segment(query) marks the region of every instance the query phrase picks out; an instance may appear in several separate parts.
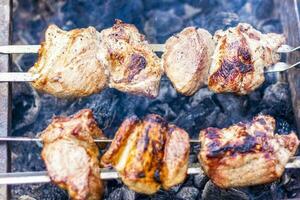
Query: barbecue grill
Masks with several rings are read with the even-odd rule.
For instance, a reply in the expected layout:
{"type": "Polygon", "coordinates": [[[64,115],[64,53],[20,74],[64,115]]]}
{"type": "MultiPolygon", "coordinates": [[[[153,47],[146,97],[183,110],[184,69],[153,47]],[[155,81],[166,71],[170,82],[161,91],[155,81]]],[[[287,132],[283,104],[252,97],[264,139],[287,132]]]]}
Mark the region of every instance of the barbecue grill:
{"type": "MultiPolygon", "coordinates": [[[[189,116],[184,113],[174,113],[174,111],[179,111],[182,107],[176,104],[186,104],[186,107],[193,107],[195,103],[204,104],[197,109],[206,109],[206,96],[210,95],[207,90],[201,89],[194,97],[188,98],[175,96],[167,79],[163,79],[161,85],[161,90],[167,90],[167,98],[161,95],[158,98],[161,102],[153,100],[149,103],[143,98],[130,95],[121,94],[113,90],[108,90],[97,96],[84,100],[80,100],[74,103],[57,101],[58,104],[72,104],[68,106],[60,106],[64,108],[70,107],[69,111],[59,112],[66,114],[73,113],[83,106],[90,106],[100,116],[98,121],[106,133],[111,137],[121,119],[116,116],[105,114],[111,110],[102,110],[97,106],[97,102],[102,101],[106,104],[111,104],[116,107],[129,106],[129,110],[123,110],[119,113],[112,111],[116,115],[124,116],[134,113],[140,115],[145,115],[149,112],[158,113],[186,129],[190,133],[191,138],[196,138],[196,130],[189,125],[189,116]],[[142,104],[150,104],[149,109],[142,109],[134,107],[132,102],[136,102],[142,104]],[[114,98],[124,99],[117,102],[113,101],[114,98]],[[168,104],[173,105],[172,111],[168,106],[168,104]],[[125,102],[129,102],[128,106],[125,102]],[[108,120],[104,118],[112,118],[108,120]],[[123,113],[128,111],[130,113],[123,113]],[[97,100],[98,96],[100,100],[97,100]],[[181,100],[177,102],[173,101],[181,100]]],[[[287,38],[287,44],[295,47],[300,44],[300,22],[297,1],[295,0],[284,1],[274,0],[273,15],[277,17],[287,38]]],[[[276,80],[288,84],[290,92],[290,99],[292,102],[294,113],[294,122],[288,122],[296,125],[299,134],[300,130],[300,85],[298,80],[300,80],[300,74],[299,69],[291,69],[283,73],[279,73],[270,77],[276,77],[276,80]]],[[[1,108],[0,117],[0,136],[5,137],[11,135],[10,125],[12,122],[11,113],[11,105],[15,105],[14,117],[16,117],[18,106],[12,102],[11,88],[9,83],[1,83],[0,89],[1,95],[0,104],[1,108]]],[[[10,39],[12,35],[10,27],[12,23],[11,19],[12,9],[12,2],[8,0],[0,0],[0,45],[8,45],[12,44],[10,39]]],[[[11,145],[6,141],[0,143],[0,172],[6,173],[11,171],[11,155],[9,151],[10,147],[13,149],[19,144],[25,143],[13,143],[17,141],[12,141],[11,145]]],[[[191,178],[188,178],[186,185],[175,188],[172,192],[181,198],[194,199],[201,194],[197,193],[196,197],[184,196],[186,193],[194,194],[193,187],[188,186],[195,184],[191,178]],[[184,194],[179,195],[180,192],[184,194]]],[[[158,31],[163,31],[161,26],[150,24],[155,22],[148,20],[144,29],[146,36],[148,29],[150,38],[155,43],[162,43],[167,35],[160,35],[155,38],[155,34],[150,27],[156,27],[158,31]]],[[[6,185],[0,185],[0,199],[16,199],[19,195],[20,190],[16,187],[12,187],[12,193],[6,185]]],[[[186,11],[190,13],[181,18],[201,20],[197,18],[197,12],[201,13],[193,1],[189,1],[185,7],[186,11]]],[[[11,70],[12,63],[7,54],[0,54],[0,66],[1,72],[7,72],[11,70]]],[[[36,174],[28,173],[29,174],[21,173],[17,175],[28,179],[28,182],[32,183],[33,175],[38,175],[39,181],[48,182],[47,176],[43,173],[36,174]]],[[[117,181],[109,181],[106,198],[113,198],[108,194],[112,191],[116,194],[118,184],[117,181]]],[[[292,64],[300,60],[300,54],[296,52],[287,55],[286,62],[292,64]]],[[[220,103],[221,98],[224,100],[229,99],[242,102],[244,97],[226,96],[219,95],[220,97],[213,96],[212,99],[217,98],[216,102],[220,103]]],[[[268,90],[263,93],[265,96],[267,92],[272,94],[272,80],[263,86],[269,89],[262,88],[261,91],[268,90]]],[[[200,115],[195,122],[203,124],[203,129],[208,123],[205,119],[205,117],[200,115]]],[[[286,167],[291,168],[300,167],[297,157],[286,167]]],[[[55,104],[56,99],[47,97],[47,95],[43,97],[45,107],[45,102],[55,104]]],[[[299,198],[300,194],[297,185],[295,191],[289,198],[299,198]]],[[[21,136],[24,132],[17,128],[14,131],[14,136],[21,136]]],[[[49,106],[49,108],[42,108],[41,113],[51,112],[53,107],[49,106]]],[[[149,197],[132,195],[135,197],[125,197],[128,199],[139,198],[144,199],[149,197]]],[[[172,2],[165,5],[154,5],[158,11],[159,6],[172,7],[172,2]]],[[[171,194],[160,194],[156,198],[164,199],[171,194]]],[[[55,110],[56,113],[50,113],[42,119],[48,120],[52,114],[60,114],[55,110]]],[[[28,126],[36,132],[40,131],[40,127],[28,126]]],[[[206,179],[206,188],[214,188],[206,179]]],[[[233,113],[233,122],[238,120],[241,116],[235,117],[233,113]]],[[[224,195],[230,198],[230,192],[219,195],[224,195]]],[[[15,93],[14,100],[16,101],[19,96],[15,93]]],[[[191,174],[200,172],[191,170],[191,174]]],[[[207,194],[206,198],[214,199],[207,194]]],[[[115,174],[107,177],[115,178],[115,174]]],[[[226,23],[226,17],[224,17],[223,23],[226,23]]],[[[46,185],[43,190],[47,190],[48,185],[46,185]]],[[[33,142],[28,144],[37,146],[33,142]]],[[[206,112],[214,112],[214,110],[209,110],[206,112]]],[[[245,1],[244,9],[247,8],[245,1]]],[[[25,196],[27,192],[23,189],[25,196]]],[[[17,124],[18,120],[12,123],[17,124]]],[[[236,197],[233,193],[232,198],[236,197]]],[[[298,178],[298,187],[300,182],[298,178]]],[[[252,189],[250,192],[255,193],[252,189]]],[[[277,88],[276,84],[273,88],[277,88]]],[[[151,15],[151,10],[148,14],[151,15]]],[[[35,169],[40,169],[40,166],[35,169]]],[[[116,196],[115,199],[120,199],[116,196]]],[[[179,31],[175,29],[174,32],[179,31]]],[[[29,147],[28,151],[31,151],[29,147]]],[[[296,182],[291,184],[297,184],[296,182]]]]}

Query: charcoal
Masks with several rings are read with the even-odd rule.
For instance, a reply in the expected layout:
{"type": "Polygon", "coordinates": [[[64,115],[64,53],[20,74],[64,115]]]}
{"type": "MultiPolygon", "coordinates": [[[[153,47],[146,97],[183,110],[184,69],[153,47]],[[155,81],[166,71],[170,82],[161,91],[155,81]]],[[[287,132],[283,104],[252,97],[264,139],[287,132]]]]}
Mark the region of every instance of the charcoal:
{"type": "Polygon", "coordinates": [[[243,120],[246,113],[245,107],[246,109],[247,107],[247,97],[245,96],[238,96],[231,94],[217,94],[216,97],[216,99],[224,114],[225,113],[227,117],[228,115],[228,120],[230,120],[226,123],[225,121],[223,127],[230,124],[236,123],[243,120]]]}
{"type": "Polygon", "coordinates": [[[278,83],[270,85],[270,86],[266,88],[263,98],[260,105],[258,107],[261,112],[267,114],[285,119],[291,122],[293,119],[292,103],[291,102],[289,88],[287,83],[283,83],[279,82],[278,83]]]}
{"type": "Polygon", "coordinates": [[[193,200],[197,199],[198,193],[199,195],[199,190],[197,188],[193,187],[183,187],[176,195],[176,196],[178,199],[187,200],[193,200]]]}
{"type": "Polygon", "coordinates": [[[123,198],[121,199],[126,200],[135,200],[137,195],[137,193],[129,189],[125,186],[121,188],[123,189],[122,190],[123,198]]]}
{"type": "Polygon", "coordinates": [[[239,17],[236,13],[232,12],[225,12],[222,11],[218,12],[213,15],[212,15],[207,19],[210,26],[208,29],[212,33],[220,29],[226,29],[230,27],[236,26],[237,25],[239,21],[239,17]]]}
{"type": "Polygon", "coordinates": [[[256,2],[256,9],[255,14],[258,19],[263,19],[268,17],[272,15],[272,13],[274,6],[273,0],[259,0],[261,1],[256,2]]]}
{"type": "Polygon", "coordinates": [[[246,192],[236,189],[222,189],[213,184],[211,181],[208,181],[205,186],[202,195],[202,199],[205,200],[216,199],[229,200],[233,200],[237,199],[242,200],[249,200],[250,198],[246,193],[246,192]]]}
{"type": "Polygon", "coordinates": [[[176,185],[170,188],[168,192],[175,193],[177,193],[180,189],[182,186],[182,184],[177,184],[179,185],[176,185]]]}
{"type": "Polygon", "coordinates": [[[148,37],[153,40],[153,38],[157,38],[156,42],[163,42],[170,36],[178,32],[182,29],[183,25],[183,20],[174,14],[175,13],[171,11],[151,10],[153,11],[149,11],[147,15],[148,19],[145,23],[144,31],[147,36],[148,37]]]}
{"type": "Polygon", "coordinates": [[[38,200],[42,199],[45,200],[54,200],[58,199],[63,200],[69,200],[67,192],[61,189],[54,185],[49,183],[50,184],[27,185],[23,185],[13,186],[12,195],[13,195],[12,200],[16,200],[18,199],[13,196],[19,196],[26,195],[30,197],[31,198],[38,200]]]}
{"type": "Polygon", "coordinates": [[[193,180],[195,181],[193,182],[196,187],[201,190],[203,190],[203,189],[205,185],[209,180],[209,178],[205,175],[203,173],[199,174],[194,175],[193,180]]]}
{"type": "Polygon", "coordinates": [[[137,198],[140,200],[140,199],[143,200],[159,200],[174,199],[173,195],[171,195],[171,192],[168,192],[163,190],[159,190],[158,192],[152,195],[150,196],[152,197],[147,196],[149,197],[146,196],[137,198]]]}
{"type": "MultiPolygon", "coordinates": [[[[48,125],[54,115],[70,115],[84,108],[91,108],[98,123],[108,137],[112,138],[119,126],[126,117],[133,115],[142,117],[150,113],[156,113],[161,115],[169,121],[186,130],[193,139],[198,138],[200,130],[209,127],[226,127],[241,120],[248,120],[260,113],[270,114],[276,118],[276,133],[284,134],[296,129],[288,85],[277,80],[278,74],[272,73],[266,73],[263,85],[253,92],[245,96],[238,96],[231,94],[216,94],[203,87],[190,98],[177,93],[168,78],[164,75],[160,84],[160,91],[158,97],[153,99],[123,93],[113,89],[108,89],[88,97],[77,99],[58,99],[50,95],[37,93],[28,83],[13,83],[12,88],[12,135],[34,137],[48,125]]],[[[213,34],[218,29],[224,29],[235,25],[240,22],[249,23],[263,32],[274,32],[281,33],[283,29],[277,14],[273,11],[275,6],[273,0],[239,0],[235,1],[199,0],[156,0],[150,1],[140,0],[85,1],[81,0],[65,1],[50,0],[52,1],[13,0],[13,44],[37,44],[44,39],[44,31],[49,24],[53,23],[67,30],[81,27],[94,26],[99,30],[110,27],[116,18],[135,24],[151,43],[164,43],[167,38],[188,26],[194,26],[204,28],[213,34]]],[[[265,185],[238,189],[223,190],[218,188],[203,174],[188,176],[185,182],[166,191],[162,190],[151,196],[138,194],[128,189],[120,179],[106,181],[104,199],[137,199],[141,200],[186,199],[249,199],[278,199],[298,197],[300,192],[298,170],[288,170],[280,181],[265,185]]],[[[44,164],[40,157],[41,145],[36,143],[11,143],[11,150],[12,154],[11,165],[12,171],[38,171],[45,170],[44,164]]],[[[35,199],[46,199],[53,200],[68,199],[67,193],[52,184],[40,184],[36,185],[21,185],[12,187],[12,199],[17,199],[24,194],[35,199]]],[[[12,71],[26,71],[34,64],[37,54],[13,55],[12,71]]],[[[197,156],[200,146],[194,143],[191,147],[191,154],[188,160],[192,163],[198,162],[197,156]]]]}
{"type": "Polygon", "coordinates": [[[280,35],[283,31],[282,25],[280,21],[277,19],[270,19],[268,20],[267,20],[261,25],[260,30],[264,33],[271,33],[269,32],[280,33],[280,35]]]}
{"type": "Polygon", "coordinates": [[[123,193],[123,192],[122,188],[118,188],[114,190],[109,194],[109,195],[107,199],[108,200],[115,200],[122,199],[123,193]]]}

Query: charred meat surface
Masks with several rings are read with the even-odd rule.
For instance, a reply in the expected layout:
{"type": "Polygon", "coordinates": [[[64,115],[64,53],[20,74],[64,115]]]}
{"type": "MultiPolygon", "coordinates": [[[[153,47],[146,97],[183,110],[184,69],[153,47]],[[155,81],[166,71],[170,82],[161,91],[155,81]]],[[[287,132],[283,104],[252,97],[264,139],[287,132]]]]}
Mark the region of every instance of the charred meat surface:
{"type": "Polygon", "coordinates": [[[109,86],[124,92],[127,92],[139,95],[143,95],[151,97],[155,97],[158,95],[160,80],[163,73],[160,60],[152,50],[148,42],[144,39],[144,35],[140,34],[136,27],[131,24],[126,24],[119,20],[116,20],[116,24],[111,28],[101,31],[101,47],[99,51],[98,58],[107,68],[110,74],[109,82],[109,86]]]}
{"type": "Polygon", "coordinates": [[[36,89],[62,98],[79,97],[87,96],[99,92],[106,86],[107,78],[107,74],[105,73],[105,69],[101,62],[98,61],[97,54],[99,47],[99,33],[92,27],[81,29],[76,29],[69,31],[60,30],[56,25],[50,25],[46,31],[45,36],[45,42],[43,42],[39,51],[39,56],[38,60],[29,72],[39,76],[32,84],[36,89]]]}
{"type": "Polygon", "coordinates": [[[109,149],[102,157],[101,162],[105,167],[109,167],[113,166],[119,173],[123,182],[131,189],[139,193],[152,194],[158,191],[161,186],[165,189],[180,183],[186,178],[188,165],[188,158],[190,149],[189,138],[188,134],[183,130],[173,125],[168,124],[164,119],[157,115],[152,114],[145,117],[145,119],[140,120],[136,117],[127,118],[122,124],[118,130],[109,149]]]}
{"type": "Polygon", "coordinates": [[[42,152],[42,158],[45,162],[48,173],[52,182],[53,182],[62,188],[67,190],[72,199],[81,200],[85,199],[90,200],[94,200],[101,199],[104,188],[103,189],[103,184],[100,178],[100,172],[99,151],[97,146],[93,140],[97,138],[103,138],[104,136],[102,132],[98,127],[94,118],[91,110],[86,109],[81,111],[70,117],[55,117],[50,125],[42,132],[41,137],[44,144],[42,152]]]}
{"type": "Polygon", "coordinates": [[[171,81],[176,90],[181,93],[188,96],[193,95],[200,87],[204,86],[207,82],[208,73],[211,63],[211,59],[215,46],[212,36],[209,32],[201,28],[197,29],[194,27],[187,27],[177,34],[168,39],[165,44],[165,51],[162,57],[163,62],[163,66],[166,74],[171,81]]]}
{"type": "Polygon", "coordinates": [[[254,29],[250,24],[241,23],[236,26],[225,31],[220,30],[215,33],[214,39],[216,40],[217,44],[213,57],[213,60],[209,71],[208,86],[211,90],[218,93],[225,92],[233,92],[242,95],[247,94],[259,87],[264,81],[264,69],[269,66],[275,63],[279,60],[279,56],[276,52],[279,47],[286,41],[283,35],[272,33],[264,34],[254,29]]]}
{"type": "Polygon", "coordinates": [[[217,186],[224,188],[250,186],[253,185],[268,183],[280,178],[284,172],[285,166],[289,160],[296,152],[299,142],[295,133],[293,132],[287,135],[282,135],[274,134],[275,124],[275,119],[270,116],[260,115],[251,120],[253,122],[245,123],[239,123],[223,129],[213,128],[208,128],[200,132],[200,136],[201,147],[199,155],[199,160],[201,165],[205,172],[217,186]]]}

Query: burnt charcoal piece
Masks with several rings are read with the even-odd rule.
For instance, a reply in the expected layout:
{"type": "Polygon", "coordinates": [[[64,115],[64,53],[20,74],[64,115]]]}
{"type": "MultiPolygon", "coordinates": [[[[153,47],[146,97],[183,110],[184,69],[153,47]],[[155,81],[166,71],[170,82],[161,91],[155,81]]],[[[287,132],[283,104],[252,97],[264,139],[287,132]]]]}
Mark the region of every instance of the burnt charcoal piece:
{"type": "Polygon", "coordinates": [[[259,106],[258,105],[258,110],[263,113],[282,118],[290,122],[294,121],[293,120],[292,101],[291,103],[289,87],[287,83],[278,82],[274,84],[267,87],[264,94],[263,98],[259,106]]]}
{"type": "Polygon", "coordinates": [[[109,195],[107,199],[108,200],[115,200],[122,199],[123,195],[123,193],[122,188],[118,188],[114,190],[109,194],[109,195]]]}
{"type": "Polygon", "coordinates": [[[176,195],[177,198],[183,200],[196,200],[198,196],[199,192],[199,190],[197,188],[193,187],[183,187],[176,195]]]}
{"type": "Polygon", "coordinates": [[[197,174],[193,176],[194,184],[198,189],[202,190],[206,184],[209,180],[209,178],[205,175],[202,173],[201,174],[197,174]]]}
{"type": "Polygon", "coordinates": [[[273,10],[274,6],[274,4],[273,0],[259,0],[259,1],[255,3],[256,7],[255,14],[258,19],[263,19],[268,17],[272,15],[273,10]]]}
{"type": "Polygon", "coordinates": [[[144,31],[145,32],[147,37],[151,39],[153,38],[157,38],[157,42],[162,43],[170,36],[181,30],[184,24],[183,23],[183,19],[182,19],[177,16],[171,11],[152,10],[148,12],[147,17],[148,15],[148,20],[145,22],[144,31]]]}
{"type": "Polygon", "coordinates": [[[22,185],[12,186],[12,196],[17,197],[15,198],[11,198],[14,200],[16,199],[21,200],[20,196],[26,195],[29,197],[33,198],[35,200],[39,199],[54,200],[68,200],[68,194],[63,190],[62,190],[58,187],[50,183],[49,184],[29,185],[22,185]]]}
{"type": "Polygon", "coordinates": [[[226,189],[221,189],[215,185],[210,181],[209,180],[206,184],[201,197],[204,200],[220,199],[225,200],[237,200],[235,199],[244,200],[249,200],[250,198],[246,192],[241,190],[235,189],[230,189],[224,190],[226,189]]]}
{"type": "Polygon", "coordinates": [[[236,13],[232,12],[224,12],[220,11],[220,12],[215,13],[208,18],[206,23],[210,23],[210,28],[209,26],[208,31],[213,33],[214,32],[219,29],[224,29],[235,26],[237,25],[239,21],[239,17],[236,13]]]}

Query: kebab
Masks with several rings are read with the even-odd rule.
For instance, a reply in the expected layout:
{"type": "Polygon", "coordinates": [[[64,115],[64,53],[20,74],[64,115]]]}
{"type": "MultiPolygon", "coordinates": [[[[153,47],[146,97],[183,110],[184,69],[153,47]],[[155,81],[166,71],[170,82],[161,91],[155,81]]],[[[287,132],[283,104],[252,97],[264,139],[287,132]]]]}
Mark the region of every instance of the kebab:
{"type": "Polygon", "coordinates": [[[263,34],[255,29],[250,25],[245,23],[241,23],[234,27],[230,28],[225,31],[221,30],[217,31],[213,37],[206,31],[202,29],[197,29],[193,27],[189,27],[167,40],[165,46],[165,51],[162,57],[163,64],[166,74],[178,92],[189,96],[195,93],[201,87],[207,84],[209,89],[217,93],[227,92],[231,92],[243,95],[251,92],[261,85],[264,81],[264,69],[279,61],[279,55],[277,52],[279,47],[284,44],[285,40],[283,35],[273,33],[263,34]]]}
{"type": "Polygon", "coordinates": [[[38,90],[48,93],[58,97],[81,97],[90,95],[99,92],[108,86],[115,88],[121,91],[144,95],[153,97],[157,96],[160,79],[162,74],[162,70],[158,58],[144,38],[133,25],[126,24],[119,20],[117,20],[115,25],[111,28],[103,30],[100,34],[92,27],[81,29],[76,29],[69,31],[64,31],[53,25],[49,26],[46,32],[45,42],[41,46],[39,50],[39,59],[29,71],[32,75],[38,77],[32,82],[32,86],[38,90]]]}
{"type": "Polygon", "coordinates": [[[104,136],[101,130],[97,125],[95,121],[91,110],[85,109],[70,117],[55,117],[50,125],[40,134],[43,141],[43,149],[41,155],[44,161],[51,180],[60,187],[67,190],[71,198],[77,200],[84,199],[93,200],[100,199],[104,190],[104,186],[102,181],[100,178],[99,151],[97,145],[93,140],[96,138],[103,138],[104,136]]]}
{"type": "MultiPolygon", "coordinates": [[[[189,136],[185,131],[174,125],[168,123],[158,115],[151,114],[141,120],[134,116],[125,119],[115,135],[111,145],[101,159],[101,164],[106,168],[113,167],[117,170],[118,174],[112,172],[106,177],[103,171],[100,177],[100,165],[98,149],[94,142],[95,139],[103,139],[104,135],[95,123],[91,110],[85,109],[70,117],[55,117],[51,124],[42,132],[41,137],[44,144],[42,152],[42,157],[46,165],[50,179],[61,187],[67,189],[72,199],[100,199],[103,192],[103,184],[100,179],[115,178],[120,177],[129,188],[139,193],[154,194],[160,187],[167,189],[184,181],[187,174],[198,173],[202,170],[188,168],[189,142],[189,136]]],[[[281,177],[288,162],[296,152],[299,142],[294,132],[283,135],[274,135],[275,127],[275,119],[269,116],[259,115],[250,122],[237,124],[224,129],[208,128],[200,132],[199,139],[201,146],[199,157],[200,165],[206,174],[217,185],[223,188],[240,187],[271,182],[281,177]]]]}
{"type": "MultiPolygon", "coordinates": [[[[157,50],[162,50],[162,46],[148,44],[143,35],[139,33],[135,26],[116,20],[116,24],[112,27],[99,32],[91,27],[84,29],[76,29],[69,31],[64,31],[53,25],[49,26],[46,32],[46,39],[39,49],[39,58],[34,67],[29,70],[30,73],[2,73],[0,77],[2,81],[32,81],[32,86],[39,90],[63,98],[87,96],[101,91],[108,86],[124,92],[151,97],[157,97],[159,89],[159,83],[164,70],[177,91],[185,95],[192,95],[201,87],[207,84],[210,89],[215,92],[232,92],[243,95],[255,90],[264,80],[264,69],[280,60],[277,52],[290,52],[298,50],[299,48],[292,49],[282,43],[286,42],[282,35],[273,33],[263,34],[256,30],[248,24],[242,23],[225,31],[220,30],[216,32],[214,38],[206,30],[189,27],[166,41],[165,51],[162,57],[162,64],[151,48],[152,46],[157,50]]],[[[271,72],[285,70],[300,64],[288,65],[281,62],[266,70],[271,72]]],[[[37,51],[34,48],[27,49],[31,52],[37,51]]],[[[12,45],[4,48],[14,48],[12,45]]]]}
{"type": "Polygon", "coordinates": [[[213,128],[208,128],[201,131],[199,137],[201,148],[198,156],[200,164],[205,173],[216,185],[222,188],[241,187],[269,183],[274,181],[281,177],[289,160],[295,153],[299,144],[299,140],[294,132],[286,133],[282,135],[274,134],[275,130],[275,120],[273,117],[265,115],[259,115],[250,122],[246,123],[239,123],[223,129],[213,128]]]}
{"type": "Polygon", "coordinates": [[[190,151],[189,136],[185,131],[173,125],[168,124],[164,119],[157,115],[147,115],[143,120],[140,120],[136,117],[130,117],[124,121],[118,130],[109,148],[101,158],[101,162],[105,167],[109,167],[113,166],[119,174],[123,182],[131,189],[137,192],[147,194],[152,194],[158,191],[162,185],[165,190],[184,181],[187,175],[189,151],[190,151]]]}

